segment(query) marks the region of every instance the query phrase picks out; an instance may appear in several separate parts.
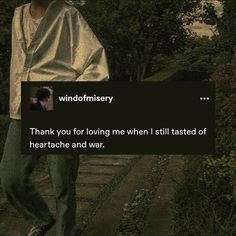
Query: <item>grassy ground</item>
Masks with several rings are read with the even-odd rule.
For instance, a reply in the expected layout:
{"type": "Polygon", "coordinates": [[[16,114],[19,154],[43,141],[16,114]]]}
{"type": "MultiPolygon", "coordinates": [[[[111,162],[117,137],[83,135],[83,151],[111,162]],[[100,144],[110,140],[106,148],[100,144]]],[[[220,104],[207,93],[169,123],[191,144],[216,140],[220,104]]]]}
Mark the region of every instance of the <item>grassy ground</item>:
{"type": "Polygon", "coordinates": [[[178,71],[178,69],[176,68],[166,68],[164,69],[150,77],[144,80],[147,81],[163,81],[167,79],[178,71]]]}

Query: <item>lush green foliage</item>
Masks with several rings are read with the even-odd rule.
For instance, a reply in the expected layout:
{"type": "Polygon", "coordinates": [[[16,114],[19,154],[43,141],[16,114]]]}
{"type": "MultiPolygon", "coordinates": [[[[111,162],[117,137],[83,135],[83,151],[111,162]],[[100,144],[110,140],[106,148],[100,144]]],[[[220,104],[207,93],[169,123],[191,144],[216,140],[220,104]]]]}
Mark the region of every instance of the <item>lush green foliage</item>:
{"type": "Polygon", "coordinates": [[[188,43],[183,52],[177,53],[172,57],[170,59],[170,64],[175,67],[180,69],[184,69],[192,71],[204,71],[212,73],[218,68],[218,66],[229,61],[231,56],[229,52],[223,50],[219,45],[219,38],[217,37],[210,39],[206,37],[200,38],[192,38],[188,43]]]}
{"type": "Polygon", "coordinates": [[[188,31],[185,26],[191,23],[196,17],[196,10],[198,9],[200,0],[186,0],[182,1],[172,0],[162,0],[158,1],[154,0],[147,1],[143,0],[122,0],[118,1],[102,0],[97,2],[91,1],[86,1],[88,3],[83,12],[104,43],[107,50],[111,70],[112,78],[118,80],[141,80],[153,73],[153,67],[154,59],[158,54],[162,57],[171,53],[183,47],[186,39],[188,35],[188,31]]]}
{"type": "Polygon", "coordinates": [[[205,11],[203,15],[203,20],[209,24],[216,26],[216,28],[219,32],[220,46],[222,49],[227,51],[231,53],[231,56],[234,55],[235,48],[236,44],[236,30],[235,32],[236,24],[236,1],[234,0],[221,0],[222,5],[223,9],[223,13],[219,15],[218,13],[217,15],[217,9],[214,8],[211,3],[207,2],[205,6],[205,11]]]}
{"type": "Polygon", "coordinates": [[[233,63],[222,67],[217,71],[211,79],[216,82],[216,156],[207,156],[187,157],[184,172],[183,180],[178,187],[175,200],[176,206],[175,229],[176,235],[223,235],[236,235],[236,136],[235,132],[236,120],[236,61],[231,62],[233,63]]]}
{"type": "Polygon", "coordinates": [[[182,236],[197,235],[201,236],[218,235],[222,236],[231,235],[235,235],[236,229],[236,212],[234,188],[235,184],[235,170],[236,166],[235,157],[235,153],[232,152],[231,155],[216,159],[211,157],[203,156],[187,157],[184,172],[183,171],[184,178],[177,190],[175,199],[176,205],[175,228],[175,235],[182,236]]]}
{"type": "Polygon", "coordinates": [[[231,56],[230,52],[225,50],[220,46],[221,42],[219,37],[213,37],[211,40],[207,37],[191,37],[188,41],[185,46],[181,51],[177,51],[169,56],[165,56],[157,55],[154,59],[153,67],[152,71],[157,71],[157,73],[149,78],[148,79],[161,81],[168,78],[171,74],[181,70],[194,71],[199,71],[206,72],[211,74],[221,65],[230,61],[231,56]]]}

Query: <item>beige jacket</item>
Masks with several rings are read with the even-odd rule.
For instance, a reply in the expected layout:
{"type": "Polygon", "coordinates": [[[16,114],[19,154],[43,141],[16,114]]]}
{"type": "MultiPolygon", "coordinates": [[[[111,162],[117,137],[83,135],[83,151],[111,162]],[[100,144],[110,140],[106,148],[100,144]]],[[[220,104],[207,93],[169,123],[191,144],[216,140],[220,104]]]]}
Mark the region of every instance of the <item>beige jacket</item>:
{"type": "Polygon", "coordinates": [[[24,35],[23,26],[23,9],[26,5],[16,8],[13,19],[12,32],[12,51],[10,73],[10,117],[14,119],[21,119],[21,111],[20,107],[21,99],[21,81],[103,81],[109,79],[109,72],[105,53],[104,49],[82,16],[77,9],[61,0],[54,0],[49,6],[41,22],[29,47],[27,48],[24,35]]]}

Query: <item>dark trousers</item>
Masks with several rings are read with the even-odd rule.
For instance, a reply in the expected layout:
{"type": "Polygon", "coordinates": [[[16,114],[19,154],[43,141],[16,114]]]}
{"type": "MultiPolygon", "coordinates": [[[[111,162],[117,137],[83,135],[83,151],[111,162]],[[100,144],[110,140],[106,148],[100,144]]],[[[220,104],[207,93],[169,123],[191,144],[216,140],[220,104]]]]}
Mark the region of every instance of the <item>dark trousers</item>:
{"type": "MultiPolygon", "coordinates": [[[[30,178],[30,176],[36,164],[39,157],[34,155],[21,155],[21,122],[18,120],[12,120],[9,127],[2,160],[0,164],[0,172],[1,184],[9,202],[16,208],[21,215],[33,225],[42,225],[46,224],[51,220],[52,216],[46,203],[36,190],[30,178]]],[[[74,235],[75,228],[76,208],[76,189],[75,184],[78,172],[79,160],[79,156],[63,155],[47,155],[47,160],[49,173],[55,194],[57,206],[56,227],[56,236],[70,236],[74,235]]]]}

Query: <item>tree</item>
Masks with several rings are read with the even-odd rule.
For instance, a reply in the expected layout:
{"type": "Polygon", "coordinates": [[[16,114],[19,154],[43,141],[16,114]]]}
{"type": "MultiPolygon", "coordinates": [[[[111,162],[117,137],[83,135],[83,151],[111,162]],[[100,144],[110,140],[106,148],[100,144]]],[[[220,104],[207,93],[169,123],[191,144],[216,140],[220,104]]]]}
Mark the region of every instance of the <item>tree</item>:
{"type": "Polygon", "coordinates": [[[222,2],[224,11],[223,12],[222,18],[219,18],[218,24],[218,28],[221,36],[225,44],[228,45],[228,48],[232,53],[233,54],[235,50],[236,42],[236,1],[234,0],[223,0],[222,2]]]}
{"type": "Polygon", "coordinates": [[[153,72],[152,69],[153,60],[156,55],[167,55],[182,47],[189,34],[186,26],[192,23],[196,17],[196,13],[200,6],[200,0],[185,0],[181,1],[175,0],[152,0],[148,1],[142,0],[118,0],[114,1],[104,0],[99,1],[87,1],[87,5],[82,10],[107,49],[109,61],[113,79],[120,80],[125,80],[138,81],[142,80],[153,72]]]}
{"type": "Polygon", "coordinates": [[[203,20],[207,23],[212,25],[216,27],[219,33],[219,38],[221,42],[218,46],[223,50],[227,51],[231,54],[231,58],[232,58],[235,52],[236,46],[236,29],[235,31],[236,25],[236,1],[234,0],[222,0],[220,1],[222,4],[223,10],[222,14],[217,14],[217,9],[210,3],[209,2],[205,4],[204,9],[205,11],[203,15],[203,20]]]}

